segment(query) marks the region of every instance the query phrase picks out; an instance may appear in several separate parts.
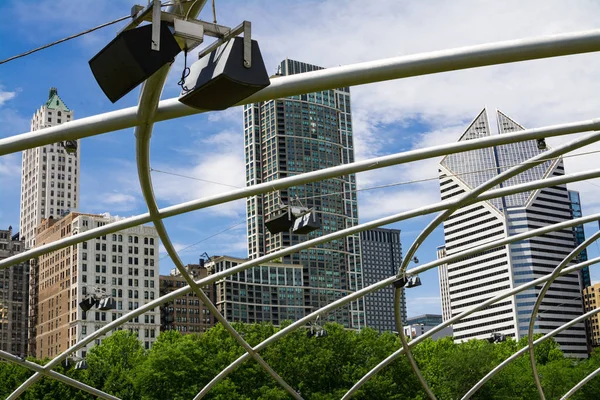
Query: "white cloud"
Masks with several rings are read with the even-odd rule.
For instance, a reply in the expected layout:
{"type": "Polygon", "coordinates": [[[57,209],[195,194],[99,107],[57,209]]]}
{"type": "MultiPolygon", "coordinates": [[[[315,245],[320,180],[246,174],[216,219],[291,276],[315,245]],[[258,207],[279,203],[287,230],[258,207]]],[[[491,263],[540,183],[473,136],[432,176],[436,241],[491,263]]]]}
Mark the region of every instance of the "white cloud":
{"type": "MultiPolygon", "coordinates": [[[[243,150],[242,135],[237,132],[225,130],[198,140],[187,148],[176,150],[180,153],[186,155],[185,159],[193,161],[185,165],[173,165],[163,166],[156,164],[154,168],[185,176],[200,178],[196,180],[158,173],[154,173],[153,178],[157,198],[174,203],[193,200],[230,191],[235,187],[245,187],[245,167],[243,157],[243,150]]],[[[244,200],[240,200],[209,208],[208,211],[221,215],[233,217],[241,217],[244,212],[244,200]]]]}
{"type": "MultiPolygon", "coordinates": [[[[316,3],[280,4],[261,2],[250,9],[243,9],[244,17],[253,20],[253,28],[268,66],[273,71],[278,62],[287,57],[328,67],[469,45],[590,29],[595,29],[600,4],[588,1],[574,4],[559,1],[451,2],[438,1],[414,2],[391,0],[374,1],[367,4],[358,0],[345,2],[342,10],[335,0],[316,3]]],[[[534,127],[597,117],[600,101],[597,95],[600,83],[596,78],[600,63],[600,54],[587,54],[474,69],[386,82],[352,88],[355,148],[358,160],[394,152],[398,147],[395,136],[414,123],[431,127],[429,132],[419,133],[409,146],[415,148],[456,141],[470,120],[486,105],[491,113],[497,107],[525,126],[534,127]],[[393,135],[388,131],[395,126],[393,135]]],[[[391,182],[426,178],[437,174],[437,160],[428,160],[419,164],[359,174],[359,182],[362,187],[391,182]]],[[[376,216],[372,197],[361,203],[361,217],[376,216]]],[[[406,196],[399,192],[402,197],[383,199],[386,204],[401,204],[406,196]]],[[[421,195],[429,200],[438,189],[432,186],[425,189],[432,191],[421,195]]],[[[579,170],[568,164],[568,173],[579,170]]],[[[592,198],[600,198],[593,188],[586,186],[595,193],[592,198]]],[[[242,10],[232,11],[241,15],[242,10]]]]}
{"type": "Polygon", "coordinates": [[[419,207],[439,201],[439,191],[433,190],[425,185],[419,184],[418,186],[405,189],[394,189],[378,190],[370,192],[363,192],[360,196],[360,206],[359,215],[362,220],[371,220],[410,210],[419,207]]]}
{"type": "Polygon", "coordinates": [[[9,100],[10,100],[15,97],[16,93],[17,92],[14,92],[4,91],[0,89],[0,106],[1,106],[6,102],[9,100]]]}

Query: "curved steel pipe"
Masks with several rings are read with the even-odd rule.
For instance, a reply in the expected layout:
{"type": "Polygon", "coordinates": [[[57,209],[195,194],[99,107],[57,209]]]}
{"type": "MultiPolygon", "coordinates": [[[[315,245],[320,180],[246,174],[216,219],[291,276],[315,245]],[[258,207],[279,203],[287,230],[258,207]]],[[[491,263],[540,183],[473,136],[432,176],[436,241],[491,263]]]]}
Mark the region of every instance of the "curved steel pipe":
{"type": "Polygon", "coordinates": [[[600,368],[599,368],[594,371],[588,375],[571,389],[562,397],[561,396],[561,400],[565,400],[569,398],[578,390],[582,387],[588,382],[600,373],[600,368]]]}
{"type": "MultiPolygon", "coordinates": [[[[282,77],[272,80],[270,86],[243,100],[238,105],[247,104],[307,93],[417,76],[500,64],[600,51],[600,30],[585,31],[506,41],[397,57],[336,67],[300,74],[282,77]]],[[[62,125],[0,139],[0,156],[31,148],[66,140],[74,140],[132,127],[139,123],[137,106],[76,120],[62,125]]],[[[166,120],[201,113],[202,111],[188,107],[179,102],[177,97],[159,102],[154,122],[166,120]]]]}
{"type": "MultiPolygon", "coordinates": [[[[537,155],[529,159],[525,163],[514,166],[500,173],[493,178],[475,188],[471,191],[460,196],[456,204],[437,215],[417,237],[407,252],[402,262],[398,276],[403,276],[409,263],[424,240],[447,218],[457,210],[467,205],[471,199],[477,198],[480,194],[509,179],[539,164],[544,162],[549,158],[553,158],[597,141],[600,137],[600,132],[594,132],[551,150],[537,155]]],[[[420,372],[408,343],[403,327],[401,319],[401,314],[395,313],[395,321],[398,333],[411,367],[417,376],[421,384],[430,398],[435,399],[434,395],[420,372]]],[[[400,297],[400,291],[396,289],[394,297],[395,308],[399,307],[400,297]]]]}
{"type": "Polygon", "coordinates": [[[538,312],[544,297],[551,285],[558,277],[560,273],[568,264],[572,260],[582,251],[587,248],[590,244],[595,242],[600,236],[600,231],[598,231],[579,245],[565,257],[557,267],[553,271],[550,276],[550,278],[543,286],[539,293],[533,308],[532,311],[528,327],[528,337],[529,357],[535,383],[541,400],[545,400],[544,392],[538,375],[533,344],[534,326],[538,312]]]}
{"type": "Polygon", "coordinates": [[[165,66],[145,83],[141,91],[139,110],[144,112],[138,118],[143,122],[135,129],[138,176],[145,201],[160,239],[163,245],[180,273],[194,292],[216,318],[232,336],[265,370],[270,375],[293,397],[297,399],[303,398],[271,368],[258,353],[254,352],[252,348],[221,314],[199,286],[191,277],[183,264],[172,243],[162,220],[158,214],[159,210],[154,193],[150,170],[150,142],[153,126],[152,118],[169,71],[170,66],[165,66]]]}
{"type": "MultiPolygon", "coordinates": [[[[271,260],[291,253],[355,233],[415,216],[422,215],[432,212],[442,210],[454,203],[450,202],[442,202],[419,209],[397,214],[393,216],[370,222],[307,241],[264,257],[240,265],[230,270],[215,274],[197,282],[202,286],[216,281],[230,275],[271,260]]],[[[151,302],[117,319],[71,347],[51,361],[50,364],[56,365],[73,352],[76,351],[90,342],[133,318],[142,314],[147,311],[188,292],[192,289],[187,286],[151,302]]],[[[502,196],[529,190],[532,188],[541,187],[561,181],[565,182],[586,179],[592,176],[597,176],[598,171],[590,171],[586,173],[576,174],[569,177],[560,177],[494,190],[480,196],[474,202],[491,198],[495,196],[502,196]]],[[[101,231],[107,228],[112,232],[126,228],[125,220],[117,222],[100,228],[94,228],[92,233],[86,232],[71,238],[63,239],[56,248],[87,240],[102,235],[101,231]]],[[[541,228],[516,237],[525,238],[529,235],[540,234],[565,227],[569,227],[595,220],[599,216],[593,215],[557,224],[552,227],[541,228]]],[[[415,269],[413,273],[416,274],[450,260],[451,257],[426,264],[415,269]]],[[[0,262],[0,267],[8,267],[7,259],[0,262]]],[[[13,263],[20,262],[11,257],[13,263]]],[[[478,247],[473,252],[482,250],[478,247]]]]}
{"type": "MultiPolygon", "coordinates": [[[[490,146],[511,143],[516,141],[537,139],[547,137],[565,135],[597,129],[600,129],[600,119],[594,119],[583,123],[567,124],[533,129],[461,142],[408,151],[387,156],[379,157],[305,173],[232,191],[195,200],[164,208],[160,210],[161,219],[239,199],[330,178],[392,166],[450,154],[479,149],[490,146]]],[[[5,268],[55,250],[141,224],[152,222],[149,213],[145,213],[100,227],[29,250],[0,261],[0,268],[5,268]]],[[[454,204],[453,201],[437,203],[439,204],[454,204]]],[[[429,212],[439,211],[446,208],[442,207],[429,212]]],[[[416,211],[413,216],[424,215],[416,211]]],[[[422,211],[423,207],[414,210],[422,211]]],[[[391,220],[387,223],[397,222],[391,220]]]]}
{"type": "MultiPolygon", "coordinates": [[[[438,325],[423,335],[418,337],[409,343],[409,347],[415,346],[426,339],[430,337],[444,328],[453,324],[481,309],[520,292],[545,282],[549,279],[549,276],[544,276],[506,292],[489,299],[476,306],[461,313],[438,325]]],[[[406,349],[401,348],[383,360],[360,379],[341,399],[348,399],[371,378],[385,367],[402,355],[406,349]]],[[[577,271],[582,268],[600,262],[600,257],[598,257],[565,269],[560,274],[565,275],[572,272],[577,271]]],[[[445,257],[436,261],[443,261],[438,264],[444,264],[449,257],[445,257]]],[[[407,271],[408,274],[418,268],[407,271]]],[[[424,271],[421,268],[419,272],[424,271]]]]}
{"type": "Polygon", "coordinates": [[[43,374],[73,387],[84,391],[94,396],[108,400],[119,400],[119,398],[106,393],[83,383],[79,381],[52,370],[48,371],[44,371],[43,367],[40,365],[21,358],[7,352],[0,350],[0,357],[6,360],[22,366],[26,368],[43,374]]]}
{"type": "MultiPolygon", "coordinates": [[[[487,374],[463,396],[460,400],[467,400],[489,380],[499,372],[506,366],[520,356],[526,353],[530,348],[529,344],[509,357],[487,374]]],[[[562,325],[533,342],[534,346],[552,337],[578,323],[600,312],[600,308],[596,308],[562,325]]]]}
{"type": "MultiPolygon", "coordinates": [[[[50,361],[48,365],[54,366],[64,360],[67,356],[133,318],[191,291],[190,287],[186,286],[161,297],[142,306],[107,324],[103,327],[89,335],[50,361]]],[[[201,287],[233,274],[263,263],[298,251],[322,243],[336,239],[340,231],[328,235],[310,240],[250,261],[246,262],[222,272],[213,274],[195,282],[201,287]]],[[[503,244],[507,244],[519,240],[560,229],[574,226],[600,219],[600,213],[589,216],[571,220],[527,232],[481,246],[462,253],[461,256],[471,254],[503,244]]],[[[454,260],[457,256],[450,256],[423,265],[407,272],[408,275],[417,274],[434,267],[454,260]]],[[[381,285],[377,284],[371,285],[372,291],[392,283],[395,279],[390,278],[381,285]]],[[[371,228],[365,228],[368,224],[359,225],[363,230],[371,228]]],[[[343,298],[354,299],[353,294],[343,298]]],[[[370,293],[362,290],[354,293],[370,293]]],[[[355,227],[346,229],[346,231],[357,228],[355,227]]],[[[305,322],[311,319],[300,319],[305,322]]],[[[320,312],[330,309],[326,307],[320,312]]],[[[509,187],[506,192],[510,193],[509,187]]],[[[330,304],[340,304],[335,302],[330,304]]]]}

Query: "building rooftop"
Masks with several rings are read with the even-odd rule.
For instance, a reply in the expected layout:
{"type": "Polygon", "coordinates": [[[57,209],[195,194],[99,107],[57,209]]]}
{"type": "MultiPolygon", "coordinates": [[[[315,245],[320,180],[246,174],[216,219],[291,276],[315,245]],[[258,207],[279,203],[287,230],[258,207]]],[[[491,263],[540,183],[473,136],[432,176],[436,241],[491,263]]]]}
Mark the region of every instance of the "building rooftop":
{"type": "Polygon", "coordinates": [[[60,97],[58,94],[57,88],[51,87],[49,93],[49,97],[45,105],[49,109],[61,111],[70,112],[71,111],[60,97]]]}

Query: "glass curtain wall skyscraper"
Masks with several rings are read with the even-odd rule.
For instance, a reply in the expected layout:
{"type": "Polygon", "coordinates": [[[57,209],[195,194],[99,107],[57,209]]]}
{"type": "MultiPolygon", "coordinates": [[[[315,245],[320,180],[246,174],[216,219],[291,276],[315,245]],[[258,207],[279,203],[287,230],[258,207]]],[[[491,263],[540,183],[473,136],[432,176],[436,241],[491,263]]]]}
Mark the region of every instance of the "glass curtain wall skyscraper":
{"type": "MultiPolygon", "coordinates": [[[[573,229],[563,229],[508,245],[501,246],[448,263],[447,274],[451,313],[455,315],[501,293],[550,273],[575,248],[573,229]]],[[[474,204],[459,209],[444,222],[445,248],[447,256],[490,242],[549,225],[572,219],[571,203],[565,184],[543,189],[520,193],[474,204]]],[[[443,200],[466,193],[511,167],[543,152],[537,145],[535,139],[449,155],[443,158],[439,166],[441,196],[443,200]]],[[[492,305],[454,324],[454,339],[460,341],[474,338],[485,339],[496,332],[518,339],[526,335],[533,307],[540,288],[529,289],[492,305]]],[[[534,327],[536,333],[547,333],[582,314],[581,290],[578,273],[572,273],[560,277],[552,285],[546,295],[534,327]]],[[[554,337],[565,354],[572,357],[585,357],[587,353],[585,328],[582,322],[554,337]]],[[[563,160],[559,158],[546,161],[504,182],[503,187],[564,174],[563,160]]],[[[459,141],[469,140],[491,135],[485,108],[470,125],[459,141]]],[[[525,129],[498,110],[497,115],[499,135],[525,129]]]]}
{"type": "MultiPolygon", "coordinates": [[[[354,158],[350,95],[349,88],[340,88],[252,104],[244,106],[246,181],[248,186],[294,175],[352,162],[354,158]]],[[[358,213],[355,175],[348,175],[247,198],[247,229],[249,258],[255,258],[312,238],[350,227],[358,224],[358,213]],[[314,209],[321,222],[321,228],[306,235],[295,235],[288,231],[272,235],[263,224],[282,205],[303,206],[314,209]]],[[[354,235],[284,257],[282,263],[303,264],[304,297],[305,313],[310,312],[361,288],[363,284],[360,253],[360,235],[354,235]]],[[[323,318],[337,321],[347,327],[360,328],[365,325],[364,300],[361,299],[331,315],[323,318]]],[[[281,62],[279,73],[270,79],[318,70],[322,67],[287,59],[281,62]]]]}

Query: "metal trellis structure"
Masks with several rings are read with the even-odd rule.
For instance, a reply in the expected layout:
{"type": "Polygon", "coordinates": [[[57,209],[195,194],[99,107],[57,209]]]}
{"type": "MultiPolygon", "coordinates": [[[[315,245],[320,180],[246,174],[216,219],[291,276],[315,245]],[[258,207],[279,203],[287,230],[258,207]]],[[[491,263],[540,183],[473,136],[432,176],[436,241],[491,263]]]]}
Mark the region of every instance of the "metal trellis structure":
{"type": "MultiPolygon", "coordinates": [[[[460,258],[550,232],[600,220],[599,213],[539,228],[488,243],[409,269],[408,265],[418,248],[434,229],[456,210],[471,204],[520,192],[600,177],[600,169],[549,178],[497,189],[492,188],[508,179],[553,157],[559,156],[600,141],[600,118],[532,129],[455,143],[413,150],[301,174],[235,190],[160,209],[157,204],[152,183],[149,150],[154,123],[203,112],[183,105],[177,99],[159,100],[171,65],[167,64],[144,82],[138,106],[80,119],[69,123],[0,139],[0,156],[60,141],[75,140],[135,126],[136,154],[139,183],[148,209],[147,213],[115,222],[35,248],[0,261],[0,268],[7,268],[18,263],[97,237],[149,222],[153,223],[166,250],[188,285],[149,302],[109,323],[83,338],[42,367],[0,350],[0,358],[23,366],[35,372],[29,379],[18,387],[7,399],[15,399],[44,375],[105,399],[117,398],[52,370],[71,354],[134,318],[177,297],[193,291],[238,343],[245,349],[245,353],[214,377],[194,398],[201,399],[216,384],[251,357],[294,398],[301,399],[301,395],[280,377],[261,356],[259,352],[282,337],[306,324],[355,300],[392,284],[400,278],[410,277],[460,258]],[[466,194],[317,237],[246,262],[196,281],[187,272],[172,243],[163,222],[165,218],[251,196],[340,176],[508,143],[581,133],[590,132],[510,168],[466,194]],[[201,288],[223,278],[293,253],[373,228],[436,212],[440,212],[421,233],[409,249],[397,274],[355,292],[315,311],[291,324],[257,345],[251,347],[220,313],[201,288]]],[[[373,61],[283,77],[273,80],[268,87],[242,101],[239,105],[329,89],[493,65],[600,51],[600,29],[531,39],[515,40],[373,61]]],[[[409,343],[406,339],[398,311],[396,315],[397,327],[403,346],[362,377],[342,398],[347,400],[366,382],[383,368],[404,354],[429,397],[435,400],[435,395],[422,376],[410,349],[442,329],[496,302],[538,285],[544,285],[536,302],[529,327],[528,346],[520,350],[491,371],[464,395],[464,399],[470,398],[479,388],[506,365],[524,353],[529,353],[540,398],[544,396],[535,365],[534,346],[600,311],[595,309],[559,327],[537,340],[532,339],[534,319],[547,289],[556,278],[599,262],[600,257],[568,266],[572,259],[600,237],[599,231],[571,252],[550,274],[501,293],[453,317],[409,343]]],[[[195,17],[205,4],[206,0],[183,2],[171,7],[170,12],[182,16],[195,17]]],[[[596,370],[564,395],[566,399],[600,371],[596,370]]],[[[400,289],[396,289],[395,304],[399,302],[400,289]]]]}

